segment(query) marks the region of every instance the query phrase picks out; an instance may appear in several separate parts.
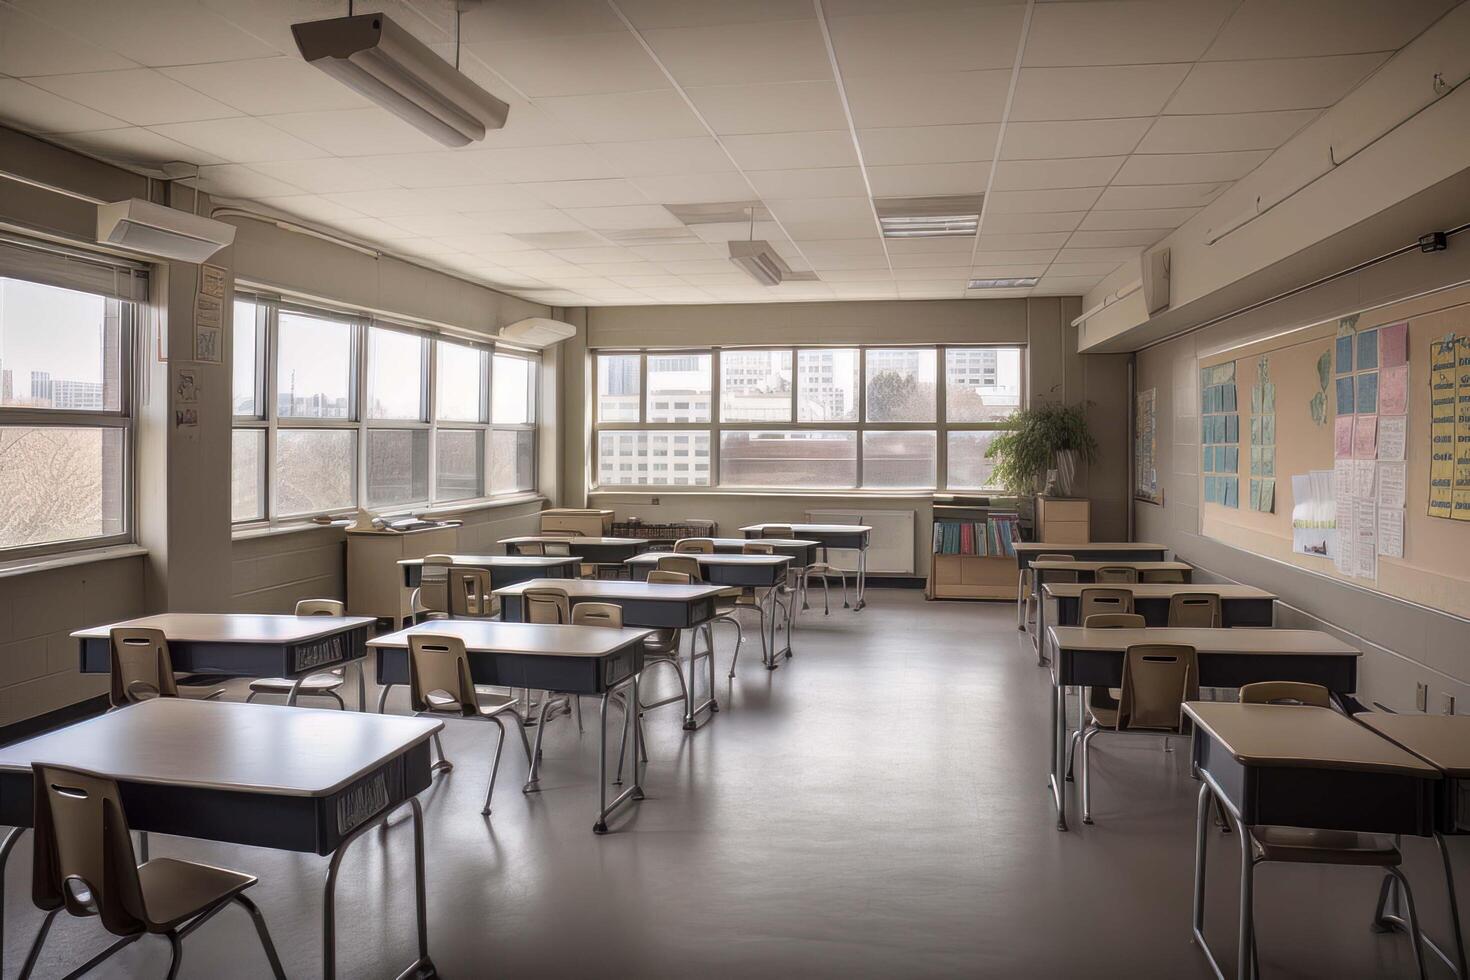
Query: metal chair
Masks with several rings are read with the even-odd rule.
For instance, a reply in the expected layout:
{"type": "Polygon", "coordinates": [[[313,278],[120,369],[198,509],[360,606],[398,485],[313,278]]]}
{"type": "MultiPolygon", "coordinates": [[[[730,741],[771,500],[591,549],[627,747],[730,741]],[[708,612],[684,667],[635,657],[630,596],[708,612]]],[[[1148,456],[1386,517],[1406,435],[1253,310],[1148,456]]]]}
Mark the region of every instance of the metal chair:
{"type": "Polygon", "coordinates": [[[1168,627],[1219,628],[1222,624],[1219,594],[1211,593],[1177,593],[1170,597],[1168,620],[1168,627]]]}
{"type": "Polygon", "coordinates": [[[1138,582],[1139,574],[1136,568],[1129,566],[1114,565],[1099,567],[1094,573],[1094,581],[1100,584],[1110,583],[1125,584],[1133,584],[1138,582]]]}
{"type": "MultiPolygon", "coordinates": [[[[345,668],[340,667],[311,675],[302,680],[298,697],[323,697],[333,699],[341,710],[346,710],[345,703],[339,692],[345,681],[345,668]]],[[[303,599],[296,603],[294,614],[298,616],[324,616],[341,617],[346,615],[345,602],[333,599],[303,599]]],[[[258,678],[250,682],[246,703],[252,702],[258,696],[263,694],[288,696],[297,683],[292,678],[258,678]]],[[[360,660],[356,669],[364,669],[360,660]]],[[[365,705],[359,704],[359,710],[365,710],[365,705]]]]}
{"type": "Polygon", "coordinates": [[[1170,751],[1169,738],[1181,734],[1183,724],[1182,707],[1184,702],[1198,698],[1198,673],[1196,651],[1192,646],[1177,644],[1136,644],[1125,651],[1121,688],[1116,709],[1089,706],[1081,741],[1081,777],[1084,823],[1093,824],[1090,802],[1090,748],[1092,740],[1101,733],[1145,734],[1165,737],[1165,751],[1170,751]]]}
{"type": "Polygon", "coordinates": [[[715,550],[713,539],[707,538],[685,538],[674,541],[673,553],[704,554],[714,554],[715,550]]]}
{"type": "MultiPolygon", "coordinates": [[[[1024,630],[1030,619],[1034,597],[1032,583],[1035,572],[1027,566],[1019,570],[1017,593],[1017,630],[1024,630]]],[[[1077,571],[1053,571],[1049,577],[1049,581],[1058,582],[1078,582],[1077,571]]],[[[1038,554],[1033,561],[1073,561],[1073,556],[1068,554],[1038,554]]]]}
{"type": "MultiPolygon", "coordinates": [[[[637,712],[631,712],[637,724],[642,725],[642,716],[646,711],[674,703],[686,703],[688,699],[688,683],[692,683],[692,676],[686,681],[680,657],[682,631],[674,628],[656,630],[644,640],[644,675],[653,667],[661,665],[673,666],[681,693],[650,703],[640,701],[637,712]]],[[[656,569],[649,572],[646,581],[653,584],[692,584],[693,580],[687,572],[656,569]]],[[[624,758],[625,745],[619,745],[619,763],[615,783],[621,783],[624,758]]],[[[647,762],[647,739],[642,737],[640,728],[641,761],[647,762]]],[[[708,655],[713,656],[712,642],[708,655]]],[[[696,641],[691,638],[691,649],[696,641]]],[[[626,743],[626,730],[622,738],[626,743]]]]}
{"type": "MultiPolygon", "coordinates": [[[[738,659],[738,654],[743,641],[743,625],[733,616],[739,607],[739,601],[745,592],[741,587],[724,588],[715,598],[715,614],[709,623],[723,622],[734,626],[737,632],[734,657],[738,659]]],[[[712,544],[708,552],[683,552],[660,556],[656,564],[656,570],[678,572],[688,575],[690,583],[703,583],[703,572],[698,560],[690,555],[698,553],[713,554],[712,544]]],[[[762,645],[765,650],[764,627],[764,614],[762,611],[762,645]]],[[[713,655],[712,643],[709,655],[713,655]]],[[[691,640],[691,650],[695,646],[691,640]]],[[[694,665],[691,661],[691,672],[694,665]]]]}
{"type": "Polygon", "coordinates": [[[1305,705],[1327,708],[1332,707],[1329,689],[1321,685],[1305,682],[1283,681],[1263,681],[1245,685],[1239,689],[1239,698],[1242,703],[1294,705],[1305,705]]]}
{"type": "MultiPolygon", "coordinates": [[[[826,549],[822,548],[824,559],[805,566],[798,571],[797,582],[797,589],[802,599],[802,611],[810,608],[807,599],[810,578],[815,575],[821,579],[824,592],[824,615],[830,615],[830,589],[829,576],[836,575],[840,579],[843,609],[850,607],[847,595],[847,581],[845,572],[831,564],[826,558],[826,549]]],[[[796,536],[791,525],[766,524],[762,529],[760,537],[793,540],[796,536]]]]}
{"type": "MultiPolygon", "coordinates": [[[[1073,781],[1073,765],[1075,757],[1075,744],[1082,734],[1082,727],[1089,706],[1115,711],[1121,689],[1089,687],[1083,690],[1079,703],[1079,727],[1070,733],[1067,750],[1068,764],[1066,781],[1073,781]]],[[[1143,616],[1133,613],[1093,613],[1083,620],[1084,629],[1113,629],[1146,628],[1146,622],[1143,616]]]]}
{"type": "Polygon", "coordinates": [[[419,587],[410,596],[411,620],[416,623],[423,618],[445,618],[449,615],[448,594],[448,573],[453,561],[451,556],[443,554],[430,554],[422,559],[419,587]]]}
{"type": "Polygon", "coordinates": [[[106,931],[120,939],[67,976],[80,976],[125,947],[149,934],[167,937],[173,953],[167,977],[174,980],[182,963],[182,941],[231,903],[240,905],[251,917],[275,978],[286,977],[260,909],[242,893],[256,883],[256,877],[226,869],[167,858],[147,860],[140,866],[136,859],[117,781],[93,772],[37,763],[34,767],[34,823],[33,902],[47,914],[20,972],[21,979],[30,977],[55,917],[63,911],[81,918],[97,917],[106,931]]]}
{"type": "MultiPolygon", "coordinates": [[[[167,638],[162,630],[144,627],[115,627],[110,632],[110,704],[113,709],[158,697],[182,697],[171,662],[167,638]]],[[[190,692],[190,697],[206,701],[224,695],[224,687],[190,692]]]]}
{"type": "Polygon", "coordinates": [[[499,616],[500,611],[500,599],[492,594],[492,584],[489,570],[484,568],[461,566],[451,566],[447,573],[447,592],[449,617],[454,619],[473,618],[485,619],[499,616]]]}
{"type": "MultiPolygon", "coordinates": [[[[482,816],[491,814],[491,801],[505,736],[505,727],[500,715],[508,714],[513,717],[530,766],[532,762],[532,750],[526,737],[522,718],[516,710],[517,699],[509,695],[487,694],[474,685],[463,639],[457,636],[414,633],[409,635],[410,705],[415,714],[447,714],[493,722],[499,730],[482,816]]],[[[453,766],[445,757],[436,737],[440,758],[433,766],[433,771],[448,771],[453,766]]]]}
{"type": "MultiPolygon", "coordinates": [[[[789,592],[786,584],[779,584],[768,590],[765,598],[754,588],[744,588],[734,602],[737,609],[753,609],[759,616],[759,629],[764,653],[766,647],[766,612],[763,603],[766,597],[771,600],[771,615],[781,622],[780,611],[785,610],[785,623],[792,623],[789,592]],[[782,602],[782,596],[788,597],[787,602],[782,602]]],[[[755,540],[744,542],[741,549],[741,554],[766,555],[775,555],[774,545],[755,540]]],[[[729,668],[728,678],[734,678],[739,649],[739,642],[729,668]]]]}

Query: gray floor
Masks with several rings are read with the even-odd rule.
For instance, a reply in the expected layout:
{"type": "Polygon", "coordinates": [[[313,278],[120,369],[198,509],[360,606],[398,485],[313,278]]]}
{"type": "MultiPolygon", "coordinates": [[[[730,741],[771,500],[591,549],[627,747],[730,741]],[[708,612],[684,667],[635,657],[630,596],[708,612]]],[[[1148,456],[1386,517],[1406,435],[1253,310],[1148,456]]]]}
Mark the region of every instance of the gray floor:
{"type": "MultiPolygon", "coordinates": [[[[548,730],[542,794],[522,796],[525,757],[508,746],[492,818],[479,817],[493,726],[451,721],[445,743],[457,767],[426,792],[431,952],[443,976],[764,977],[1207,977],[1207,969],[1188,935],[1195,783],[1186,774],[1187,751],[1162,754],[1158,740],[1118,738],[1097,742],[1096,825],[1057,834],[1045,785],[1048,681],[1014,627],[1013,608],[1004,604],[926,603],[916,591],[873,591],[865,612],[808,613],[797,632],[797,657],[769,674],[749,644],[728,688],[720,655],[721,713],[703,730],[686,736],[672,707],[649,715],[648,799],[603,838],[591,834],[595,797],[595,737],[563,719],[548,730]]],[[[1413,972],[1407,940],[1367,930],[1378,879],[1369,870],[1271,868],[1260,873],[1257,888],[1262,967],[1267,977],[1392,977],[1413,972]]],[[[412,946],[411,837],[404,827],[361,840],[347,859],[340,893],[340,976],[391,977],[408,960],[412,946]]],[[[154,853],[208,861],[260,875],[255,891],[292,977],[320,974],[319,894],[325,862],[316,857],[155,837],[154,853]]],[[[260,977],[266,963],[242,913],[229,909],[187,942],[183,977],[260,977]]],[[[28,902],[28,842],[8,868],[5,967],[13,977],[40,917],[28,902]]],[[[1214,838],[1209,929],[1219,949],[1233,949],[1236,858],[1233,839],[1214,838]]],[[[105,943],[96,922],[60,921],[42,962],[41,976],[59,976],[105,943]]],[[[1432,929],[1444,935],[1440,882],[1421,842],[1410,842],[1411,869],[1432,929]]],[[[162,976],[167,943],[146,939],[97,973],[109,976],[162,976]]]]}

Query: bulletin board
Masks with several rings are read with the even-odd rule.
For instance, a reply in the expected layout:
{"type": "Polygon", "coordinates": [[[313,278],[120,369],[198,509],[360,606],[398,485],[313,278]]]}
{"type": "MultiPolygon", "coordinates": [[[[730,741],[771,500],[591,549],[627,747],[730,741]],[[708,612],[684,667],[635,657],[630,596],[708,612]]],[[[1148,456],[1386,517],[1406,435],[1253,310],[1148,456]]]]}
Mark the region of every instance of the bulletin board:
{"type": "MultiPolygon", "coordinates": [[[[1240,418],[1227,456],[1238,465],[1239,491],[1226,496],[1217,479],[1207,495],[1204,468],[1200,472],[1200,532],[1230,545],[1448,613],[1470,618],[1470,285],[1462,285],[1307,327],[1199,361],[1197,400],[1202,419],[1233,406],[1240,418]],[[1305,505],[1323,499],[1338,506],[1334,528],[1304,528],[1305,505]],[[1344,544],[1371,524],[1373,541],[1381,539],[1370,561],[1344,544]],[[1221,383],[1233,378],[1233,392],[1205,395],[1205,381],[1221,383]]],[[[1214,422],[1207,450],[1216,472],[1225,465],[1214,422]]]]}

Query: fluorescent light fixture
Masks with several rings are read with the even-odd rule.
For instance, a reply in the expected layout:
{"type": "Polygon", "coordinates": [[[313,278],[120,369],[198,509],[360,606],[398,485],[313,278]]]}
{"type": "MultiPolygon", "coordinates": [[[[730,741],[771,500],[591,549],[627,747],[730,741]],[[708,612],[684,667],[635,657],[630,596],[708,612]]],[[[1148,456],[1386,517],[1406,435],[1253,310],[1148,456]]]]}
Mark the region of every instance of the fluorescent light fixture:
{"type": "Polygon", "coordinates": [[[510,107],[484,90],[384,14],[365,14],[293,24],[292,31],[302,58],[446,146],[462,146],[484,139],[487,130],[503,128],[510,107]]]}
{"type": "Polygon", "coordinates": [[[998,278],[982,278],[970,279],[967,286],[968,289],[994,289],[1027,288],[1036,286],[1038,282],[1038,277],[1030,277],[998,278]]]}
{"type": "Polygon", "coordinates": [[[766,241],[729,241],[730,260],[762,285],[773,286],[780,284],[785,276],[786,270],[785,264],[766,241]]]}
{"type": "Polygon", "coordinates": [[[979,217],[978,213],[965,215],[880,217],[880,224],[884,238],[953,237],[973,237],[977,232],[979,217]]]}

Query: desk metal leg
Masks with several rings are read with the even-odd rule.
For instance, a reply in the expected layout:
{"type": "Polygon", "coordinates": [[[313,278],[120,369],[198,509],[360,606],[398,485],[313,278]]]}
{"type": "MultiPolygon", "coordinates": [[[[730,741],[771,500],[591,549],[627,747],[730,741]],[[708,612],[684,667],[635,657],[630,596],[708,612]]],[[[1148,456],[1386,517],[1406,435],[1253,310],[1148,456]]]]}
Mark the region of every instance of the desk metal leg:
{"type": "Polygon", "coordinates": [[[683,727],[687,732],[697,729],[696,716],[707,708],[712,712],[718,712],[718,705],[714,695],[715,691],[714,670],[714,636],[711,620],[689,631],[690,639],[690,653],[688,679],[686,686],[686,715],[683,727]],[[702,633],[705,637],[706,645],[706,656],[709,668],[709,697],[704,703],[696,703],[696,690],[697,662],[700,656],[697,650],[698,638],[702,633]]]}
{"type": "MultiPolygon", "coordinates": [[[[1453,958],[1425,934],[1421,935],[1422,944],[1433,953],[1459,978],[1470,976],[1453,875],[1453,867],[1446,838],[1437,832],[1434,838],[1442,863],[1446,882],[1448,914],[1450,918],[1454,945],[1453,958]]],[[[1400,913],[1400,898],[1397,878],[1390,874],[1385,875],[1373,923],[1374,928],[1381,931],[1394,930],[1410,933],[1409,925],[1400,913]]]]}
{"type": "Polygon", "coordinates": [[[868,548],[865,544],[859,551],[859,557],[856,590],[856,601],[854,607],[854,612],[862,610],[865,606],[865,589],[866,569],[868,548]]]}
{"type": "MultiPolygon", "coordinates": [[[[411,806],[415,857],[415,893],[417,924],[418,958],[408,969],[399,974],[399,978],[437,976],[436,970],[429,956],[428,945],[425,874],[425,856],[422,808],[416,796],[404,801],[411,806]]],[[[341,842],[331,858],[325,880],[323,899],[323,979],[328,980],[335,978],[336,939],[335,934],[335,887],[342,859],[349,846],[367,831],[385,822],[405,804],[401,803],[358,827],[341,842]]]]}
{"type": "Polygon", "coordinates": [[[609,803],[607,799],[607,713],[610,691],[602,694],[599,717],[599,813],[593,829],[596,834],[606,834],[608,830],[606,820],[609,815],[625,802],[643,800],[644,794],[641,786],[640,755],[642,750],[641,727],[637,721],[639,698],[639,677],[635,673],[628,682],[629,689],[626,712],[632,717],[632,786],[624,791],[609,803]]]}
{"type": "Polygon", "coordinates": [[[1057,830],[1067,832],[1066,813],[1066,790],[1063,776],[1065,769],[1063,754],[1066,744],[1066,690],[1060,685],[1054,685],[1052,706],[1053,738],[1051,769],[1049,783],[1057,810],[1057,830]]]}
{"type": "Polygon", "coordinates": [[[384,684],[381,689],[377,704],[377,713],[384,714],[386,703],[389,693],[394,685],[390,684],[384,684]]]}
{"type": "Polygon", "coordinates": [[[29,828],[15,827],[9,831],[0,847],[0,962],[3,962],[4,942],[4,914],[5,910],[4,895],[4,876],[9,857],[20,837],[29,828]]]}
{"type": "Polygon", "coordinates": [[[363,713],[367,713],[366,686],[365,678],[366,660],[366,656],[356,662],[357,685],[358,695],[358,710],[363,713]]]}

